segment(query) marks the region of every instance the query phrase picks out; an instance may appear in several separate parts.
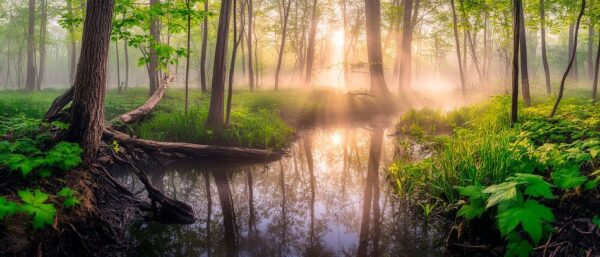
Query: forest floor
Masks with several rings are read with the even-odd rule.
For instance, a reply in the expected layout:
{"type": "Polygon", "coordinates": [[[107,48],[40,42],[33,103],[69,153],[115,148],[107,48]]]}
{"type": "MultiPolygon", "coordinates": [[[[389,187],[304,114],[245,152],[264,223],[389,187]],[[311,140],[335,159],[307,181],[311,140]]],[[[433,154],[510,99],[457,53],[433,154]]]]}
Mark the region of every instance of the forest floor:
{"type": "Polygon", "coordinates": [[[510,127],[510,97],[496,97],[483,103],[461,108],[450,112],[443,112],[430,109],[413,110],[404,114],[397,125],[400,159],[389,168],[390,174],[398,195],[406,200],[427,218],[434,216],[446,218],[454,224],[446,242],[448,248],[457,252],[474,256],[528,256],[531,252],[536,256],[598,256],[600,252],[600,145],[600,117],[599,104],[593,102],[586,97],[571,97],[562,101],[556,116],[548,118],[554,101],[550,98],[541,97],[529,107],[520,108],[518,123],[510,127]]]}

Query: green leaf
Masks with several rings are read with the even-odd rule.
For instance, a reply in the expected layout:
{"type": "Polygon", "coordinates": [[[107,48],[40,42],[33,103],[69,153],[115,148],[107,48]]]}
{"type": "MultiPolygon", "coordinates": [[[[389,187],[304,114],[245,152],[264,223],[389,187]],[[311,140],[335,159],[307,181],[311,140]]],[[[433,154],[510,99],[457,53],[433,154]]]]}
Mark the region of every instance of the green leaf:
{"type": "Polygon", "coordinates": [[[51,204],[47,204],[43,203],[48,199],[48,194],[43,193],[38,188],[33,192],[26,190],[18,191],[18,194],[24,203],[20,207],[20,211],[24,212],[33,217],[33,227],[36,229],[42,228],[46,225],[52,225],[56,211],[55,207],[51,204]]]}
{"type": "Polygon", "coordinates": [[[17,208],[17,206],[14,202],[10,201],[9,201],[3,197],[0,197],[0,220],[3,220],[5,216],[6,217],[12,215],[16,212],[17,208]]]}
{"type": "Polygon", "coordinates": [[[493,185],[486,188],[483,192],[486,193],[491,194],[487,202],[486,208],[489,208],[501,202],[515,200],[517,195],[516,185],[517,187],[518,183],[516,182],[506,182],[497,185],[493,185]]]}
{"type": "Polygon", "coordinates": [[[579,169],[579,166],[575,165],[569,165],[558,168],[554,171],[551,176],[554,181],[555,185],[562,189],[573,189],[585,183],[588,179],[587,177],[582,175],[579,169]]]}
{"type": "Polygon", "coordinates": [[[519,202],[498,214],[498,225],[502,235],[507,235],[513,231],[520,223],[524,231],[528,233],[535,243],[538,244],[542,236],[542,226],[543,222],[551,222],[554,220],[554,216],[552,210],[535,200],[528,200],[525,202],[519,202]]]}
{"type": "Polygon", "coordinates": [[[538,175],[519,173],[509,179],[515,181],[521,184],[526,184],[526,186],[524,194],[534,197],[543,197],[547,199],[555,199],[551,189],[552,185],[545,181],[543,177],[538,175]]]}
{"type": "Polygon", "coordinates": [[[508,237],[508,243],[506,247],[506,252],[505,256],[508,257],[528,257],[533,249],[533,248],[530,243],[526,240],[521,238],[518,234],[519,233],[511,233],[508,237]]]}
{"type": "Polygon", "coordinates": [[[63,187],[57,194],[57,195],[62,197],[65,198],[63,204],[66,208],[70,208],[77,204],[81,203],[80,202],[75,196],[76,191],[75,191],[68,187],[63,187]]]}

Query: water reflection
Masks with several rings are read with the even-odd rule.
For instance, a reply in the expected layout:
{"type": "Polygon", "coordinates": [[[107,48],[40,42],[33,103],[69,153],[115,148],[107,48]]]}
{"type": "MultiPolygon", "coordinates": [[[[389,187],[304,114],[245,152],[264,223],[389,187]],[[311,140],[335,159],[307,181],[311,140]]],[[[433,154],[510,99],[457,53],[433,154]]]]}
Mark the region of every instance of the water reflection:
{"type": "MultiPolygon", "coordinates": [[[[169,195],[192,205],[198,220],[195,224],[186,226],[144,223],[132,228],[136,246],[132,255],[145,256],[443,256],[434,242],[443,237],[436,229],[438,225],[429,226],[409,213],[405,205],[392,195],[385,176],[385,167],[392,161],[394,150],[393,139],[386,136],[384,128],[336,128],[302,133],[286,158],[273,163],[253,165],[205,162],[181,163],[151,173],[152,183],[169,195]]],[[[122,177],[122,181],[132,187],[141,186],[129,177],[122,177]]]]}

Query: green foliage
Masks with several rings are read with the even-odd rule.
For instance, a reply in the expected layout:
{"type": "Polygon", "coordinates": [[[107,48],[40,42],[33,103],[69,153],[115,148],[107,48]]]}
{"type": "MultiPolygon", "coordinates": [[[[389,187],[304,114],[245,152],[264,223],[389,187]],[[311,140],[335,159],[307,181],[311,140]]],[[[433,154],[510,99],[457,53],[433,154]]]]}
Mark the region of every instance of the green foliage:
{"type": "Polygon", "coordinates": [[[64,198],[64,202],[63,203],[64,207],[69,208],[81,203],[80,202],[75,196],[76,192],[72,189],[68,187],[63,187],[57,194],[57,196],[60,196],[64,198]]]}
{"type": "Polygon", "coordinates": [[[19,211],[24,212],[33,217],[33,227],[37,229],[44,227],[46,225],[50,225],[53,223],[56,210],[52,204],[45,203],[49,195],[42,192],[38,189],[33,192],[27,190],[19,191],[18,194],[23,202],[23,204],[19,206],[19,211]]]}
{"type": "Polygon", "coordinates": [[[4,197],[0,197],[0,220],[2,220],[6,217],[14,214],[17,210],[17,206],[14,202],[6,200],[4,197]]]}
{"type": "Polygon", "coordinates": [[[580,186],[589,180],[587,177],[582,175],[580,171],[578,166],[574,165],[568,165],[563,167],[558,168],[556,171],[552,172],[552,178],[557,186],[562,189],[573,189],[580,186]]]}

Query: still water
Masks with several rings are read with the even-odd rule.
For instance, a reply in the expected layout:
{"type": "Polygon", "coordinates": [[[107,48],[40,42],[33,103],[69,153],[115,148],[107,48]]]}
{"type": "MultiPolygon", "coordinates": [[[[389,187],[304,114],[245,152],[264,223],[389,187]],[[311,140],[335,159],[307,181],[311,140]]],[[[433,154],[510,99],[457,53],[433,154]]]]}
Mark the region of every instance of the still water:
{"type": "MultiPolygon", "coordinates": [[[[197,220],[194,225],[166,225],[154,222],[137,224],[132,229],[135,247],[132,255],[143,256],[413,256],[444,256],[439,244],[444,240],[443,226],[432,221],[426,222],[418,216],[410,214],[406,205],[392,193],[385,169],[394,159],[396,138],[387,136],[385,129],[368,127],[352,128],[323,128],[301,132],[286,157],[278,161],[258,164],[199,162],[178,163],[168,167],[148,172],[153,184],[171,197],[181,200],[193,206],[197,220]]],[[[141,185],[128,176],[120,178],[133,191],[140,191],[141,185]]]]}

